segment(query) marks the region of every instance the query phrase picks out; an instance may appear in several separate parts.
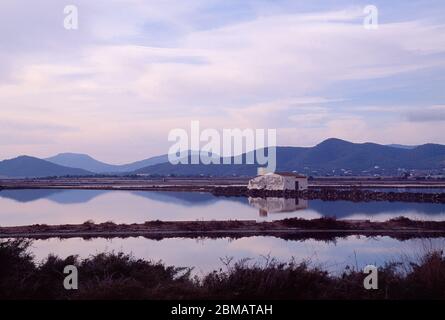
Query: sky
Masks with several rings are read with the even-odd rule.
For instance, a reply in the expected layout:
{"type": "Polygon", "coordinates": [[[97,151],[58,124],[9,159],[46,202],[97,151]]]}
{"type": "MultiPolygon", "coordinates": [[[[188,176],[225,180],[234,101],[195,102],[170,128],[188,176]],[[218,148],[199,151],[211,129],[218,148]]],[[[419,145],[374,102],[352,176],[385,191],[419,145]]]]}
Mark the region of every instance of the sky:
{"type": "Polygon", "coordinates": [[[188,129],[192,120],[199,120],[202,128],[277,129],[277,145],[312,146],[327,138],[335,137],[355,142],[397,143],[402,144],[445,143],[445,2],[441,0],[354,1],[350,0],[186,0],[94,0],[1,0],[0,5],[0,160],[25,154],[44,158],[62,152],[87,153],[100,160],[118,164],[167,153],[172,143],[167,141],[170,130],[178,128],[188,129]],[[378,30],[364,28],[364,8],[371,4],[378,8],[378,30]],[[64,9],[68,4],[78,7],[78,30],[66,30],[64,9]]]}

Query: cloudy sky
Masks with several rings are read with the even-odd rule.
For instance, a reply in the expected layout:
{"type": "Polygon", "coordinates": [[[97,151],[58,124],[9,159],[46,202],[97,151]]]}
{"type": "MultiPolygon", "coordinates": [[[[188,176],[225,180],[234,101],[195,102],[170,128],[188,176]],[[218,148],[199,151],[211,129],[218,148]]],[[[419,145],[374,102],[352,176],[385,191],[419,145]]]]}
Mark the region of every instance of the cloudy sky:
{"type": "Polygon", "coordinates": [[[346,0],[186,0],[73,0],[1,0],[0,5],[0,159],[9,158],[24,154],[45,157],[61,152],[83,152],[107,162],[121,163],[167,152],[171,144],[167,140],[169,129],[188,128],[191,120],[200,120],[202,128],[277,128],[279,145],[311,146],[331,136],[359,142],[418,144],[432,142],[445,144],[445,4],[443,0],[379,0],[375,2],[346,0]],[[370,3],[379,9],[379,30],[368,30],[363,27],[364,9],[370,3]],[[79,30],[64,29],[64,6],[75,4],[79,12],[79,30]]]}

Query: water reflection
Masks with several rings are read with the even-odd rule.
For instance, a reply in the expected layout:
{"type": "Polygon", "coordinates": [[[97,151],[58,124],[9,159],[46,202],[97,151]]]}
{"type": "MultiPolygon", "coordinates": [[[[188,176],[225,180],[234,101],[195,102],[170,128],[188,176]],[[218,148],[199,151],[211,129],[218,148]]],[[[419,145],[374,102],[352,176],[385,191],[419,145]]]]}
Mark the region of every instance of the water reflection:
{"type": "Polygon", "coordinates": [[[7,226],[37,224],[49,224],[82,223],[87,220],[91,219],[97,222],[113,221],[117,223],[142,223],[149,220],[182,221],[207,220],[275,220],[294,217],[310,219],[326,216],[334,216],[338,218],[381,220],[404,216],[414,219],[435,220],[445,220],[445,205],[429,203],[379,202],[364,202],[358,203],[343,201],[301,200],[274,198],[216,197],[208,193],[171,192],[121,191],[87,190],[68,190],[41,189],[37,190],[0,190],[0,225],[7,226]]]}
{"type": "Polygon", "coordinates": [[[330,242],[312,240],[296,241],[288,241],[272,237],[254,237],[235,239],[224,238],[216,239],[191,239],[175,238],[158,241],[140,237],[136,238],[116,239],[109,240],[100,238],[89,240],[78,238],[62,240],[57,239],[41,240],[34,241],[31,250],[39,261],[46,258],[51,252],[63,258],[77,253],[81,258],[106,251],[132,253],[135,257],[149,259],[156,261],[161,260],[169,265],[196,267],[195,273],[200,274],[224,267],[219,258],[232,257],[236,260],[247,258],[253,259],[252,262],[264,262],[264,257],[268,256],[273,257],[281,261],[289,261],[294,258],[298,261],[307,261],[313,266],[320,266],[331,272],[342,272],[346,266],[362,268],[368,264],[383,265],[387,262],[405,260],[415,260],[429,251],[443,249],[445,244],[445,238],[431,239],[415,239],[404,241],[400,241],[387,237],[377,237],[371,238],[355,236],[351,236],[330,242]]]}
{"type": "Polygon", "coordinates": [[[269,213],[285,213],[294,212],[299,210],[308,209],[308,201],[304,199],[282,198],[273,197],[261,198],[255,198],[249,197],[248,201],[250,205],[258,209],[259,209],[259,215],[262,217],[267,217],[269,213]]]}

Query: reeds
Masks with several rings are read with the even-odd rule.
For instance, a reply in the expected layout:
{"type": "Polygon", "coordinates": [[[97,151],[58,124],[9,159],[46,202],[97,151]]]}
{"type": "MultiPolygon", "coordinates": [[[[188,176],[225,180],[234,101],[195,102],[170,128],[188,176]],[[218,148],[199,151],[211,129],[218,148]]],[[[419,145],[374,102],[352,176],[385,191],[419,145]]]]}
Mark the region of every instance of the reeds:
{"type": "Polygon", "coordinates": [[[73,255],[64,259],[51,255],[42,263],[35,263],[33,256],[29,252],[30,242],[25,240],[0,241],[0,299],[225,299],[229,300],[236,299],[377,299],[445,299],[445,257],[442,251],[430,251],[414,262],[394,262],[379,268],[378,276],[379,290],[366,290],[363,285],[364,275],[361,270],[347,269],[340,275],[333,275],[319,268],[311,267],[309,263],[292,261],[284,263],[268,257],[265,263],[253,263],[246,259],[235,262],[230,259],[222,260],[222,269],[207,274],[200,278],[192,276],[192,269],[165,265],[161,262],[148,261],[121,253],[101,253],[82,260],[73,255]],[[79,290],[65,290],[63,286],[64,270],[65,265],[74,265],[78,268],[79,290]]]}

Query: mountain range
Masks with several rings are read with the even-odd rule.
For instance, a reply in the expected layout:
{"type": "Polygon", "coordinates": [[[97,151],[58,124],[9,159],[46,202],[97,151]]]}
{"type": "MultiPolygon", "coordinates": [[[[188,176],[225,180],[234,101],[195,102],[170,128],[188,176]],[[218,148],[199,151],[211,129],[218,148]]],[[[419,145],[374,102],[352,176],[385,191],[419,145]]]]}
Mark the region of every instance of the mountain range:
{"type": "MultiPolygon", "coordinates": [[[[390,174],[399,174],[403,170],[440,170],[445,168],[445,145],[427,144],[411,148],[381,145],[373,143],[365,143],[359,144],[337,139],[331,138],[313,147],[277,147],[276,153],[277,157],[277,171],[289,172],[295,171],[311,175],[342,174],[346,173],[358,175],[368,175],[373,173],[390,174]]],[[[205,165],[201,164],[193,165],[173,165],[169,163],[162,163],[137,170],[136,174],[183,175],[201,175],[228,176],[237,175],[252,176],[256,174],[258,165],[205,165]]],[[[244,160],[247,155],[242,155],[244,160]]]]}
{"type": "Polygon", "coordinates": [[[36,177],[65,176],[81,176],[92,175],[93,173],[83,169],[63,166],[46,161],[38,158],[27,156],[21,156],[13,159],[0,161],[0,177],[16,178],[29,177],[31,178],[36,177]]]}
{"type": "Polygon", "coordinates": [[[168,162],[168,155],[163,155],[146,159],[128,164],[120,165],[114,165],[105,163],[97,160],[86,154],[66,153],[61,153],[57,155],[49,158],[43,159],[49,162],[63,166],[75,168],[80,168],[91,172],[98,173],[117,173],[130,172],[146,167],[160,163],[168,162]]]}
{"type": "MultiPolygon", "coordinates": [[[[383,145],[372,143],[354,143],[338,139],[331,138],[313,147],[277,147],[277,171],[296,171],[310,175],[345,174],[361,175],[380,174],[399,174],[404,170],[426,170],[443,172],[445,168],[445,146],[437,144],[426,144],[418,146],[388,145],[383,145]]],[[[124,165],[115,165],[101,162],[85,154],[64,153],[45,159],[23,156],[13,159],[0,161],[0,176],[13,178],[20,177],[75,176],[84,176],[98,174],[162,175],[197,176],[201,175],[212,176],[255,176],[259,165],[222,165],[186,164],[173,165],[168,162],[168,155],[163,155],[124,165]]],[[[245,154],[241,156],[245,160],[247,155],[245,154]]],[[[222,158],[218,156],[222,163],[222,158]]]]}

